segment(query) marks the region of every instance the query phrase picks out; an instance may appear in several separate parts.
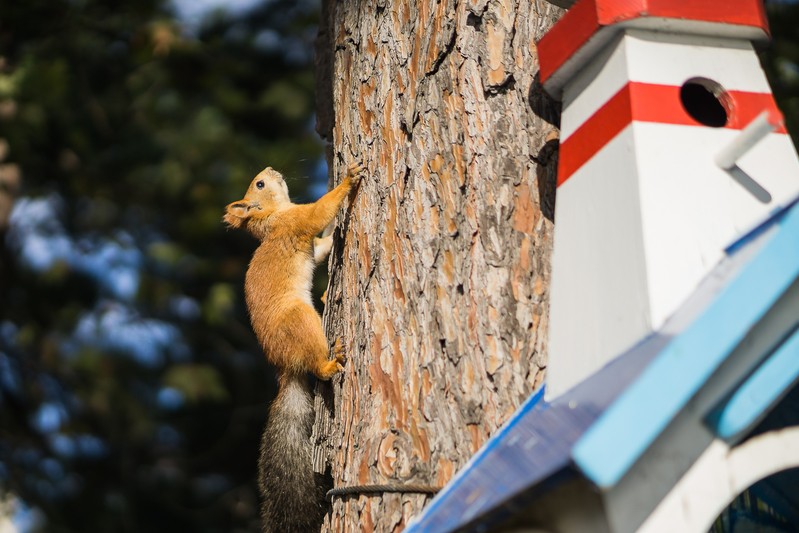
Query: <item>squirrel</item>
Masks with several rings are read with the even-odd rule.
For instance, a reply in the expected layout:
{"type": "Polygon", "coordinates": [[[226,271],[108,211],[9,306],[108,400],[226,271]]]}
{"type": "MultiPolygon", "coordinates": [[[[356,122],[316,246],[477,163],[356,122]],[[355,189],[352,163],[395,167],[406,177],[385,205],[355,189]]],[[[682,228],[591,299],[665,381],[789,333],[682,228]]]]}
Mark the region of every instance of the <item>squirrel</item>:
{"type": "Polygon", "coordinates": [[[259,464],[259,486],[262,498],[261,513],[265,532],[286,533],[319,530],[327,509],[324,476],[313,471],[310,439],[314,413],[311,393],[306,374],[310,372],[320,379],[327,380],[342,369],[345,359],[342,341],[336,340],[329,359],[330,348],[322,326],[321,318],[311,302],[311,286],[314,267],[326,258],[332,246],[332,234],[321,238],[315,237],[331,223],[344,199],[361,180],[363,167],[353,163],[339,185],[312,204],[295,204],[291,202],[283,175],[268,166],[253,179],[243,199],[227,205],[223,220],[230,228],[243,228],[261,241],[254,253],[245,276],[245,298],[253,329],[269,363],[277,368],[279,392],[271,405],[261,445],[259,464]]]}

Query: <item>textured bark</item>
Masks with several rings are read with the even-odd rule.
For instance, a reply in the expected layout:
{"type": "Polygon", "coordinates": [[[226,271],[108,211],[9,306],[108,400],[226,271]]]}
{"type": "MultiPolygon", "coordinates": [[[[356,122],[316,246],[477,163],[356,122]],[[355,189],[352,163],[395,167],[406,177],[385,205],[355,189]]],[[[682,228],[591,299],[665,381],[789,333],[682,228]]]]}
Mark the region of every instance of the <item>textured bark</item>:
{"type": "MultiPolygon", "coordinates": [[[[350,350],[346,370],[317,396],[315,468],[330,468],[335,486],[394,483],[443,485],[542,382],[545,365],[555,172],[556,110],[540,91],[535,41],[550,27],[561,11],[545,1],[376,0],[326,1],[318,45],[320,132],[330,143],[328,151],[336,178],[352,161],[362,161],[368,170],[350,210],[340,216],[332,260],[325,322],[329,338],[342,337],[350,350]]],[[[325,523],[325,531],[399,531],[430,499],[413,493],[337,498],[325,523]]]]}

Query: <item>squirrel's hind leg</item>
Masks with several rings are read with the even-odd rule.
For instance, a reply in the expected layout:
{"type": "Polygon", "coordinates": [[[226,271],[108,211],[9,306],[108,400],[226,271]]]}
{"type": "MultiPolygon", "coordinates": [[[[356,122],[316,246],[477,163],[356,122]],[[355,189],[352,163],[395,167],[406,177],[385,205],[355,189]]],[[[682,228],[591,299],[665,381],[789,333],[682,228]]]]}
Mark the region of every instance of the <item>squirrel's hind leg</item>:
{"type": "Polygon", "coordinates": [[[333,359],[328,359],[327,356],[328,352],[326,350],[323,357],[317,359],[317,368],[314,372],[319,379],[328,380],[335,374],[344,370],[343,365],[345,361],[344,347],[340,338],[335,340],[335,342],[332,348],[333,359]]]}
{"type": "Polygon", "coordinates": [[[288,358],[293,364],[286,366],[293,366],[298,372],[312,372],[318,379],[327,380],[343,369],[342,364],[344,360],[343,349],[341,343],[337,342],[333,349],[334,358],[330,360],[329,355],[331,351],[323,330],[321,318],[312,306],[304,302],[298,301],[284,316],[281,320],[295,325],[291,328],[292,338],[287,340],[286,345],[291,348],[286,352],[294,354],[288,358]]]}

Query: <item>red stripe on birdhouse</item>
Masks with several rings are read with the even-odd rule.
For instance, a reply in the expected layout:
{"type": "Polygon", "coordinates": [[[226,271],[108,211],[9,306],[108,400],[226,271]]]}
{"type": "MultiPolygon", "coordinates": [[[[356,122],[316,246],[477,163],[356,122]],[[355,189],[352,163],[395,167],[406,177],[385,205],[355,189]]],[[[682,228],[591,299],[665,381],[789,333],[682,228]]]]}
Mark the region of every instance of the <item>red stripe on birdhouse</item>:
{"type": "Polygon", "coordinates": [[[540,67],[540,79],[543,84],[585,45],[598,32],[605,28],[619,23],[641,18],[662,18],[753,27],[762,30],[767,37],[769,30],[764,8],[761,0],[728,0],[708,2],[703,0],[579,0],[576,4],[564,15],[538,43],[540,67]]]}
{"type": "MultiPolygon", "coordinates": [[[[630,124],[635,121],[640,122],[702,127],[709,127],[692,118],[684,108],[680,96],[681,87],[634,82],[630,82],[612,97],[567,138],[560,145],[558,176],[558,187],[630,124]]],[[[767,111],[774,117],[782,117],[772,94],[737,91],[726,91],[721,97],[727,112],[727,120],[724,128],[741,130],[762,112],[767,111]]],[[[775,133],[786,134],[785,125],[780,121],[775,133]]]]}

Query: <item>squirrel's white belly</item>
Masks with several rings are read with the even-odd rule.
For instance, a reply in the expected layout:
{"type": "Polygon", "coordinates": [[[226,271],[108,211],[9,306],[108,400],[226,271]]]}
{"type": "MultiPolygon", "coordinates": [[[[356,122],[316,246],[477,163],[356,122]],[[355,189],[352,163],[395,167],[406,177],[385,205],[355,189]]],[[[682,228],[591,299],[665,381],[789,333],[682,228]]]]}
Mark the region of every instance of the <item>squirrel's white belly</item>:
{"type": "Polygon", "coordinates": [[[309,305],[313,306],[311,293],[314,269],[315,265],[311,256],[307,258],[302,258],[298,270],[297,268],[298,276],[296,287],[298,291],[297,297],[309,305]]]}

